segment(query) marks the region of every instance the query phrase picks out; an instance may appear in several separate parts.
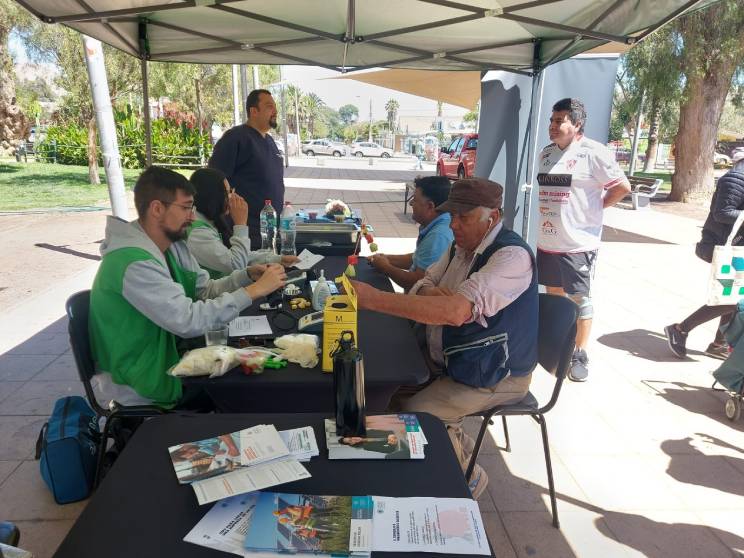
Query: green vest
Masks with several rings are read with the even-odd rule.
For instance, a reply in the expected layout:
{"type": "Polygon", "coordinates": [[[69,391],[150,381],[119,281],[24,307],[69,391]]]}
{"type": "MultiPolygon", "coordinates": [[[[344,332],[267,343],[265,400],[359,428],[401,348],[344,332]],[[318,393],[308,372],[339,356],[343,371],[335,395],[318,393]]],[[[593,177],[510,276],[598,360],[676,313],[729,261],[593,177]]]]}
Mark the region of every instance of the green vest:
{"type": "MultiPolygon", "coordinates": [[[[89,319],[89,334],[93,358],[98,368],[111,374],[115,383],[131,386],[139,395],[152,399],[157,405],[170,408],[182,397],[182,387],[179,379],[165,373],[181,359],[176,348],[176,336],[160,327],[142,314],[123,297],[123,281],[127,267],[134,262],[150,260],[162,265],[152,254],[141,248],[129,247],[115,250],[104,256],[92,286],[89,319]]],[[[196,301],[196,273],[182,268],[169,250],[165,255],[172,279],[183,286],[186,296],[196,301]]]]}
{"type": "MultiPolygon", "coordinates": [[[[219,235],[219,233],[216,228],[212,225],[204,221],[200,220],[194,220],[189,226],[187,230],[187,237],[195,228],[206,228],[211,229],[219,235]]],[[[224,277],[228,275],[220,271],[211,269],[204,266],[200,262],[199,266],[206,271],[207,271],[211,279],[219,279],[224,277]]]]}

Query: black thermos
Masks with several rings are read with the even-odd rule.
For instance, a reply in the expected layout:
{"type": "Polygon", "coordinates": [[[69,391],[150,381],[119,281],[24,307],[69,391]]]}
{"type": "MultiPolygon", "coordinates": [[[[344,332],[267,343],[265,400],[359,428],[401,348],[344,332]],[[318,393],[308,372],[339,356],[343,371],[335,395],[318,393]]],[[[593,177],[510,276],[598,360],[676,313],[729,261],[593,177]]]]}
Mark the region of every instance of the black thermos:
{"type": "Polygon", "coordinates": [[[338,345],[333,353],[333,375],[335,398],[336,432],[337,436],[362,436],[366,435],[365,419],[364,365],[361,353],[354,343],[355,341],[353,331],[343,330],[338,341],[338,345]]]}

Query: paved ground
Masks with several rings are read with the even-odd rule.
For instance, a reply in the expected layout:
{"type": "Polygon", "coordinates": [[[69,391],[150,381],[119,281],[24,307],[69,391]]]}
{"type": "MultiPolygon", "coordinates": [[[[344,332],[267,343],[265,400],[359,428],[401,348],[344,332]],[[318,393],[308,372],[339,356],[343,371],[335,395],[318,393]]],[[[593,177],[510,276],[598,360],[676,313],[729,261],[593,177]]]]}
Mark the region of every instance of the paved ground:
{"type": "MultiPolygon", "coordinates": [[[[724,394],[712,391],[710,372],[719,364],[701,353],[715,332],[711,323],[690,333],[690,357],[681,361],[669,355],[662,333],[664,325],[679,320],[702,303],[708,268],[692,254],[702,221],[665,212],[613,209],[606,212],[605,241],[600,254],[595,293],[597,315],[590,352],[592,372],[587,384],[567,384],[548,420],[562,529],[551,528],[543,457],[538,428],[530,419],[509,419],[512,453],[499,452],[494,443],[504,441],[500,426],[493,426],[481,462],[491,478],[489,490],[479,501],[497,557],[679,557],[683,558],[744,556],[744,421],[730,423],[723,414],[724,394]]],[[[66,340],[63,302],[70,293],[89,287],[96,265],[95,244],[102,236],[102,215],[91,213],[15,222],[0,248],[3,273],[19,273],[16,267],[30,268],[51,257],[41,280],[17,279],[12,299],[3,299],[0,317],[0,519],[16,520],[22,529],[22,544],[42,558],[50,556],[86,503],[56,506],[40,478],[32,455],[35,439],[56,398],[81,391],[66,340]],[[33,246],[38,243],[62,247],[66,252],[33,246]],[[20,231],[34,239],[19,246],[20,231]]],[[[402,181],[387,177],[374,180],[399,184],[389,192],[375,188],[355,192],[376,229],[383,251],[410,250],[416,230],[402,213],[402,181]]],[[[325,199],[334,187],[322,191],[290,190],[298,204],[325,199]]],[[[549,376],[538,370],[533,381],[534,391],[544,399],[553,385],[549,376]]],[[[0,227],[11,228],[1,216],[0,227]]]]}

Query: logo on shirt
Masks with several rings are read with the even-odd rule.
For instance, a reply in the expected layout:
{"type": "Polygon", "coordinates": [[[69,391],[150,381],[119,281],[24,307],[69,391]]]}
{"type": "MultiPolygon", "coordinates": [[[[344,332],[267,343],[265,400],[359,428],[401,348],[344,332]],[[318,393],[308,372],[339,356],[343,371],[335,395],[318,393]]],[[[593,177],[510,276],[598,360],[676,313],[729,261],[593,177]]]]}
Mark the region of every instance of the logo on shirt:
{"type": "Polygon", "coordinates": [[[577,159],[571,159],[566,162],[566,169],[570,171],[571,170],[575,167],[577,161],[575,160],[577,159]]]}
{"type": "Polygon", "coordinates": [[[558,213],[554,211],[553,211],[548,207],[540,207],[539,210],[541,215],[545,217],[553,217],[558,215],[558,213]]]}
{"type": "Polygon", "coordinates": [[[555,236],[559,233],[558,232],[554,224],[548,220],[545,220],[542,224],[541,228],[544,235],[555,236]]]}
{"type": "Polygon", "coordinates": [[[571,187],[572,180],[572,176],[568,174],[538,173],[537,178],[539,186],[547,186],[569,188],[571,187]]]}

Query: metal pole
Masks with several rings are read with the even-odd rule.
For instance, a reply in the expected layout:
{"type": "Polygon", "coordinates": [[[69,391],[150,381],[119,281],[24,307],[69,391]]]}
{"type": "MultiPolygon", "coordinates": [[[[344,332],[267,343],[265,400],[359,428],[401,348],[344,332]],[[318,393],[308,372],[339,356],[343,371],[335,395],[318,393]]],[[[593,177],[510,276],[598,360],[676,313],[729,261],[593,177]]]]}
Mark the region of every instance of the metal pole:
{"type": "Polygon", "coordinates": [[[259,70],[258,66],[254,64],[252,67],[253,79],[253,89],[258,89],[261,87],[260,82],[259,74],[259,70]]]}
{"type": "Polygon", "coordinates": [[[93,106],[99,133],[105,171],[113,215],[124,220],[128,220],[128,208],[120,159],[113,114],[107,80],[101,41],[82,35],[86,63],[92,95],[93,106]]]}
{"type": "Polygon", "coordinates": [[[287,139],[286,107],[286,95],[285,90],[286,88],[282,78],[282,68],[280,65],[279,69],[280,73],[281,91],[282,119],[282,130],[284,143],[284,147],[285,167],[289,167],[289,149],[287,139]]]}
{"type": "Polygon", "coordinates": [[[300,150],[301,140],[300,124],[299,113],[299,99],[298,101],[299,93],[299,88],[296,88],[294,97],[295,111],[295,120],[297,137],[298,151],[297,155],[300,156],[301,154],[301,148],[300,150]]]}
{"type": "Polygon", "coordinates": [[[636,161],[638,146],[638,142],[640,135],[640,129],[642,121],[643,107],[645,99],[645,90],[641,95],[635,127],[630,159],[629,166],[629,174],[631,177],[634,173],[636,165],[636,161]]]}
{"type": "Polygon", "coordinates": [[[241,88],[242,100],[241,107],[244,112],[244,116],[243,121],[247,121],[249,116],[246,107],[246,101],[249,93],[248,86],[248,82],[246,66],[245,64],[240,65],[241,88]]]}
{"type": "Polygon", "coordinates": [[[372,99],[370,96],[369,113],[369,123],[368,138],[368,142],[372,142],[372,99]]]}
{"type": "Polygon", "coordinates": [[[527,167],[528,171],[527,182],[523,187],[524,194],[522,227],[522,237],[528,242],[530,218],[530,205],[537,162],[536,151],[537,153],[538,131],[538,127],[541,120],[541,107],[543,99],[544,82],[543,69],[533,77],[533,94],[531,99],[532,107],[532,120],[530,124],[530,132],[531,136],[528,148],[528,158],[527,167]]]}
{"type": "Polygon", "coordinates": [[[233,101],[233,114],[234,126],[237,126],[241,124],[240,111],[241,113],[240,102],[239,67],[239,66],[233,63],[232,68],[233,101]]]}
{"type": "Polygon", "coordinates": [[[149,100],[149,86],[147,62],[146,58],[142,56],[141,61],[142,84],[143,94],[143,110],[145,129],[144,140],[145,138],[145,166],[148,167],[152,165],[152,131],[150,111],[149,100]]]}

